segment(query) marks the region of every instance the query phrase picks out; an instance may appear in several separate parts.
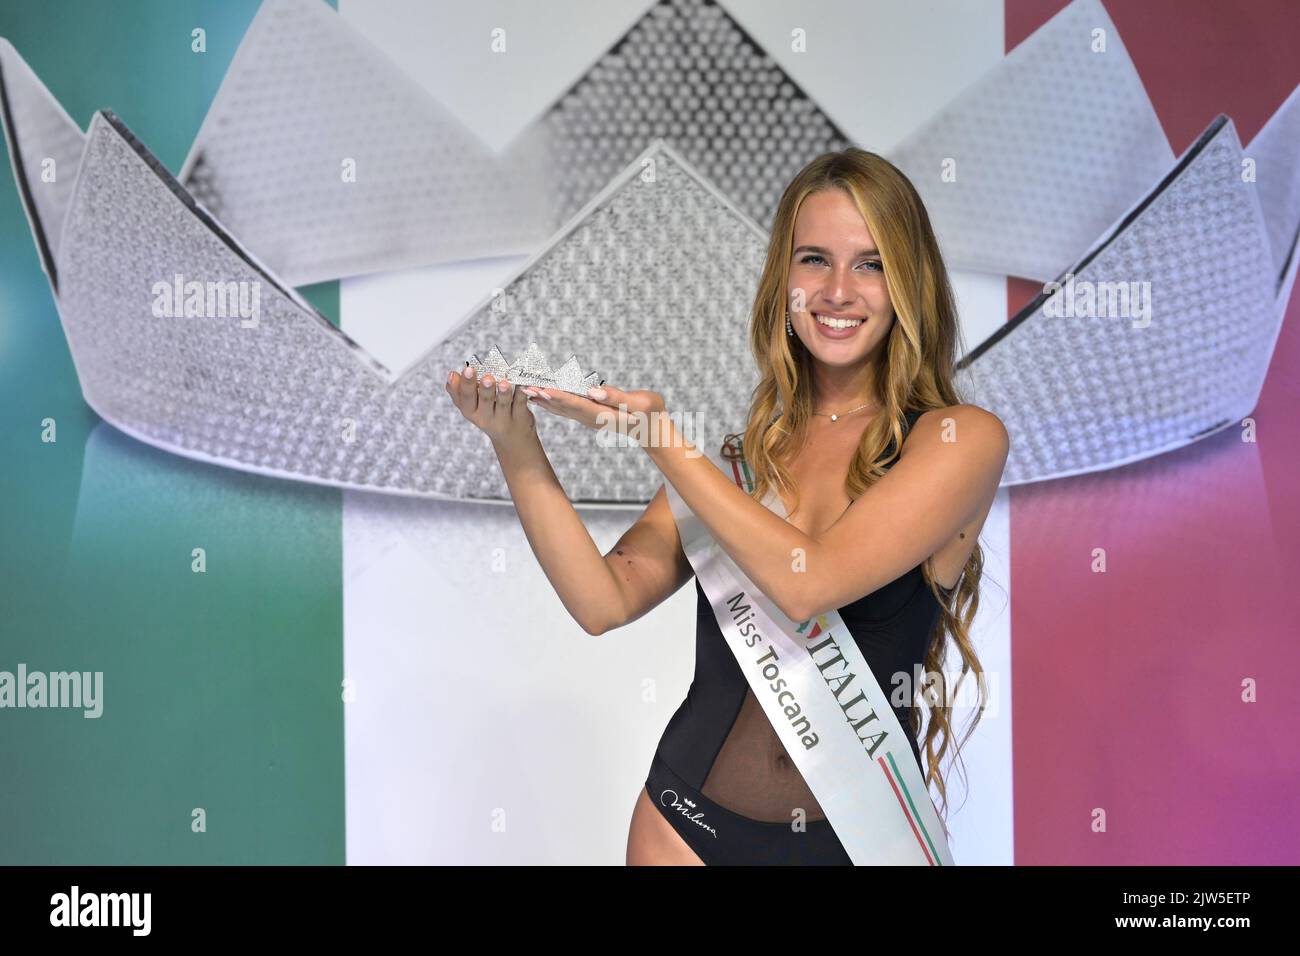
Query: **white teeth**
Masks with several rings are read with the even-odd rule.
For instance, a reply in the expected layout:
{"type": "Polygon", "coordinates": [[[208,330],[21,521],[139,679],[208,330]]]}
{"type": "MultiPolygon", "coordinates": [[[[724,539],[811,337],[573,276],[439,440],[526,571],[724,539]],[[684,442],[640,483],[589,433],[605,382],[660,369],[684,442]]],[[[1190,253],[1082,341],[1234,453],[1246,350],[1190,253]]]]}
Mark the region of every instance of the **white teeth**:
{"type": "Polygon", "coordinates": [[[823,317],[819,314],[814,313],[815,318],[819,323],[835,329],[844,329],[857,326],[861,324],[863,320],[859,319],[839,319],[823,317]]]}

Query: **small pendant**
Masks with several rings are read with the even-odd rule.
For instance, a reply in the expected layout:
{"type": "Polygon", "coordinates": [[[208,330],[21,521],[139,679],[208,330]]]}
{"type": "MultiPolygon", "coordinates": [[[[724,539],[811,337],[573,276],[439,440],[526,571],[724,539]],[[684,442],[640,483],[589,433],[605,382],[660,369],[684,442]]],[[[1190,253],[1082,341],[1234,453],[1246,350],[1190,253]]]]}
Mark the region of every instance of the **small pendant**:
{"type": "Polygon", "coordinates": [[[832,422],[836,422],[838,420],[838,416],[836,414],[832,414],[831,416],[831,420],[832,422]]]}

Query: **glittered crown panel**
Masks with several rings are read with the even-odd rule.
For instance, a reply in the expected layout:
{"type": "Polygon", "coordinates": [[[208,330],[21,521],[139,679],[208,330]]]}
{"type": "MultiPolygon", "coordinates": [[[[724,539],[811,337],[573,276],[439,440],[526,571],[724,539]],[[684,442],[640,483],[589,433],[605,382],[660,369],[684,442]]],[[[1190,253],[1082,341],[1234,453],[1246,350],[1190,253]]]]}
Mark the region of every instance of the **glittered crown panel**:
{"type": "Polygon", "coordinates": [[[530,253],[571,218],[655,138],[664,138],[751,218],[767,225],[786,182],[818,153],[850,145],[848,138],[721,6],[704,0],[668,0],[654,5],[552,105],[498,154],[485,145],[321,0],[265,0],[243,40],[181,171],[180,180],[263,260],[294,286],[352,274],[488,255],[530,253]],[[356,158],[356,181],[341,183],[338,169],[319,157],[356,158]]]}
{"type": "MultiPolygon", "coordinates": [[[[443,390],[447,374],[488,341],[523,350],[518,373],[552,375],[561,382],[582,382],[594,375],[576,364],[576,354],[633,387],[652,382],[674,411],[689,413],[702,442],[742,422],[755,379],[749,355],[739,351],[765,250],[763,231],[735,210],[662,142],[649,148],[508,283],[407,370],[396,376],[289,290],[193,199],[115,116],[97,112],[70,209],[63,249],[65,283],[58,304],[85,396],[100,416],[137,438],[190,457],[277,476],[391,493],[504,502],[510,497],[487,436],[467,424],[443,390]],[[191,314],[190,282],[228,286],[235,301],[258,303],[256,322],[241,315],[191,314]],[[553,373],[542,356],[575,355],[553,373]],[[714,262],[705,275],[697,263],[714,262]]],[[[537,426],[557,476],[575,502],[639,507],[663,480],[646,456],[635,449],[602,449],[590,430],[567,418],[539,414],[537,426]]]]}
{"type": "MultiPolygon", "coordinates": [[[[52,284],[84,393],[103,417],[137,437],[182,454],[292,478],[407,494],[507,501],[509,493],[488,455],[487,442],[434,401],[447,372],[492,342],[500,361],[535,344],[541,355],[572,357],[554,373],[571,387],[591,376],[576,356],[622,385],[658,388],[671,408],[695,416],[697,444],[742,426],[755,374],[747,352],[748,314],[767,239],[748,214],[665,141],[641,152],[534,254],[500,299],[484,303],[408,370],[396,376],[307,305],[222,216],[238,217],[239,176],[224,178],[211,143],[197,143],[188,166],[196,201],[112,115],[97,115],[88,142],[10,45],[0,40],[0,109],[19,193],[52,284]],[[238,307],[260,306],[260,322],[202,310],[226,286],[238,307]],[[185,291],[198,277],[208,288],[207,303],[185,291]],[[58,163],[57,182],[37,175],[46,159],[58,163]],[[163,307],[147,293],[175,285],[163,307]],[[446,456],[482,467],[444,469],[446,456]]],[[[1153,183],[1133,183],[1158,157],[1144,107],[1133,113],[1134,84],[1121,46],[1112,46],[1111,74],[1093,78],[1083,128],[1100,112],[1142,162],[1098,167],[1087,198],[1069,184],[1105,141],[1051,149],[1058,111],[1027,110],[1016,135],[1038,145],[1018,158],[947,111],[908,141],[925,146],[903,165],[925,194],[932,150],[950,143],[963,158],[951,209],[935,199],[935,225],[945,246],[976,224],[996,269],[1016,260],[1005,240],[1049,206],[1064,239],[1028,229],[1052,263],[1091,229],[1098,209],[1124,208],[1059,278],[1095,307],[1106,287],[1133,286],[1151,321],[1054,312],[1044,295],[960,362],[965,399],[996,411],[1013,435],[1005,484],[1021,483],[1112,467],[1178,447],[1239,420],[1256,401],[1295,278],[1300,224],[1300,100],[1293,92],[1243,154],[1230,123],[1222,119],[1153,183]],[[1234,268],[1209,287],[1202,249],[1227,243],[1234,268]],[[978,189],[980,167],[994,159],[1015,173],[978,189]],[[1207,302],[1231,303],[1206,315],[1207,302]]],[[[394,71],[360,69],[359,89],[389,98],[449,141],[435,172],[458,180],[521,211],[519,242],[533,250],[531,229],[576,200],[548,187],[550,160],[536,164],[544,182],[503,174],[415,86],[394,71]],[[550,205],[531,221],[529,201],[550,205]]],[[[615,454],[592,470],[590,435],[569,420],[541,415],[537,423],[561,480],[575,500],[592,505],[643,505],[660,481],[643,456],[615,454]]],[[[1050,86],[1048,53],[1104,12],[1095,0],[1076,0],[976,85],[986,99],[1050,86]]],[[[366,65],[370,56],[331,10],[312,0],[267,0],[227,79],[238,89],[244,61],[299,14],[318,22],[301,34],[307,49],[366,65]]],[[[310,268],[366,261],[388,269],[425,239],[422,222],[383,252],[387,233],[358,228],[359,246],[335,245],[327,202],[323,220],[300,221],[276,240],[310,268]]],[[[555,108],[573,119],[602,110],[619,69],[634,77],[646,61],[635,30],[555,108]]],[[[349,111],[327,139],[314,141],[311,124],[260,130],[275,147],[260,163],[288,148],[351,142],[349,111]]],[[[711,16],[725,37],[728,19],[696,0],[653,7],[658,30],[678,16],[711,16]]],[[[423,208],[400,189],[386,196],[357,192],[359,216],[377,202],[423,208]]],[[[233,135],[259,111],[230,108],[217,114],[233,135]]],[[[395,114],[358,127],[380,142],[401,119],[395,114]]],[[[293,89],[302,66],[286,60],[281,82],[293,89]]],[[[730,155],[726,131],[699,149],[730,155]]],[[[390,169],[385,189],[420,177],[390,169]]],[[[253,198],[250,208],[275,208],[278,194],[253,198]]],[[[489,216],[478,249],[498,241],[489,216]]],[[[548,132],[544,149],[568,148],[548,132]]],[[[1085,68],[1068,55],[1061,68],[1085,68]]]]}
{"type": "Polygon", "coordinates": [[[951,267],[1044,280],[1054,277],[1085,252],[1090,243],[1169,169],[1175,157],[1126,48],[1100,0],[1075,0],[1009,52],[1005,58],[922,123],[890,153],[890,159],[909,175],[921,196],[951,267]],[[1106,39],[1104,52],[1096,49],[1098,35],[1106,39]]]}
{"type": "Polygon", "coordinates": [[[1183,156],[1177,167],[1080,262],[960,363],[961,383],[970,401],[995,413],[1014,437],[1002,484],[1009,485],[1106,469],[1177,448],[1239,422],[1256,404],[1283,316],[1275,298],[1272,259],[1257,194],[1240,176],[1242,153],[1232,122],[1221,115],[1183,156]],[[1213,268],[1207,268],[1207,249],[1214,249],[1213,268]]]}
{"type": "MultiPolygon", "coordinates": [[[[359,273],[395,270],[433,262],[532,253],[562,225],[546,172],[526,156],[498,156],[322,0],[264,0],[248,29],[177,178],[286,283],[296,286],[359,273]]],[[[600,187],[619,170],[610,169],[600,187]]]]}
{"type": "MultiPolygon", "coordinates": [[[[665,0],[654,5],[499,155],[485,147],[333,10],[316,0],[265,0],[200,131],[180,179],[272,266],[294,283],[468,256],[522,251],[560,226],[655,137],[664,138],[751,218],[768,228],[785,184],[813,156],[850,145],[851,139],[722,5],[704,0],[665,0]],[[319,156],[364,156],[369,175],[343,186],[319,156]]],[[[1162,176],[1174,157],[1121,37],[1100,0],[1074,0],[887,154],[920,190],[951,267],[1048,280],[1081,254],[1096,235],[1162,176]]]]}
{"type": "Polygon", "coordinates": [[[63,221],[77,175],[85,138],[83,133],[8,41],[0,37],[0,108],[10,160],[43,268],[57,293],[57,257],[63,221]]]}

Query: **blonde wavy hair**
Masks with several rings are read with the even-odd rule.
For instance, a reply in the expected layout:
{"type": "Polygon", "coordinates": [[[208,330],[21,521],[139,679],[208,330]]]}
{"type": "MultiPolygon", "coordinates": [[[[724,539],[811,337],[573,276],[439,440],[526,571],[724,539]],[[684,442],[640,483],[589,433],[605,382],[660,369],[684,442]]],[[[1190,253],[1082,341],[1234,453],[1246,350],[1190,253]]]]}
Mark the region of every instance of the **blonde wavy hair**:
{"type": "MultiPolygon", "coordinates": [[[[952,381],[960,334],[950,282],[924,204],[909,179],[882,156],[856,148],[820,155],[799,172],[781,195],[750,320],[750,344],[761,378],[754,391],[743,436],[744,454],[753,477],[752,497],[761,500],[773,486],[798,505],[798,493],[786,466],[801,449],[812,414],[812,358],[804,345],[784,331],[795,220],[804,200],[811,194],[833,188],[844,190],[858,208],[878,248],[896,320],[876,359],[874,379],[881,410],[864,431],[846,478],[846,491],[853,501],[877,481],[901,453],[907,411],[948,407],[962,402],[952,381]]],[[[952,744],[954,762],[984,712],[987,693],[982,668],[970,639],[970,625],[978,609],[984,555],[977,541],[950,600],[938,589],[930,557],[923,564],[923,575],[942,611],[930,637],[924,661],[926,672],[938,675],[936,687],[912,689],[911,733],[919,734],[919,697],[930,711],[923,750],[928,764],[927,785],[934,783],[940,798],[939,814],[946,831],[947,792],[940,764],[952,744]],[[979,689],[979,706],[962,741],[955,743],[944,677],[949,633],[962,661],[958,687],[972,671],[979,689]]],[[[723,455],[736,457],[735,434],[727,436],[723,455]]]]}

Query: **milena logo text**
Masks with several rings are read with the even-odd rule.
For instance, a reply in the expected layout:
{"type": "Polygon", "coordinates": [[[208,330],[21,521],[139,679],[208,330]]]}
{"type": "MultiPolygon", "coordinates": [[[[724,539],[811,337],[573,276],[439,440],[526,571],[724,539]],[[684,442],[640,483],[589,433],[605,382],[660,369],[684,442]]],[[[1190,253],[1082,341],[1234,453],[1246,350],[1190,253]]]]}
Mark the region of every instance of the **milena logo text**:
{"type": "Polygon", "coordinates": [[[258,328],[260,316],[261,283],[257,281],[186,281],[182,274],[175,274],[172,282],[160,281],[154,283],[151,290],[153,295],[152,313],[155,317],[188,318],[218,318],[239,317],[241,328],[258,328]]]}

